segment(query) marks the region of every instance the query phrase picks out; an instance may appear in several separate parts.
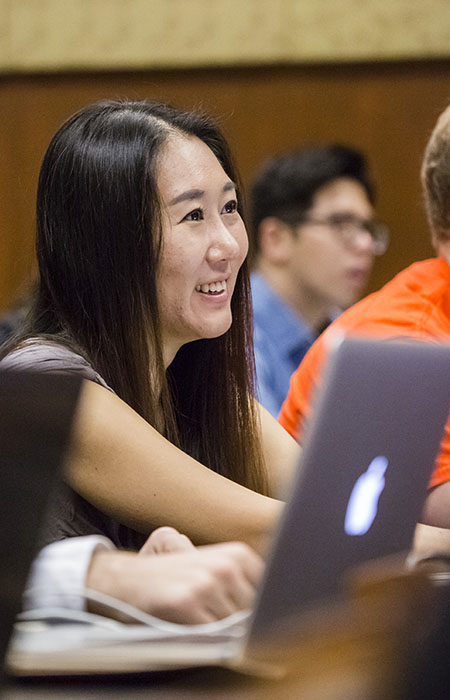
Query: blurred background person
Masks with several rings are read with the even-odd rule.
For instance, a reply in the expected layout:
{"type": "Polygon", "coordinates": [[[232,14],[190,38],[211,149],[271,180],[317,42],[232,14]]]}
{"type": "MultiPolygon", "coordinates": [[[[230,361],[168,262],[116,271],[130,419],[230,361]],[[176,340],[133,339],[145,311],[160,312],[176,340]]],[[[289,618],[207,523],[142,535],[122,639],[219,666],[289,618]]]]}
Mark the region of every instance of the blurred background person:
{"type": "Polygon", "coordinates": [[[35,283],[29,283],[9,309],[9,310],[0,315],[0,346],[10,338],[21,326],[25,319],[31,304],[32,298],[34,291],[35,283]]]}
{"type": "Polygon", "coordinates": [[[388,241],[388,229],[374,218],[375,193],[374,186],[364,155],[355,149],[345,145],[332,144],[307,147],[277,155],[264,165],[254,179],[251,189],[251,228],[254,268],[252,280],[256,366],[260,402],[276,417],[288,392],[291,376],[316,338],[340,312],[355,302],[365,289],[371,273],[374,257],[385,252],[388,241]]]}

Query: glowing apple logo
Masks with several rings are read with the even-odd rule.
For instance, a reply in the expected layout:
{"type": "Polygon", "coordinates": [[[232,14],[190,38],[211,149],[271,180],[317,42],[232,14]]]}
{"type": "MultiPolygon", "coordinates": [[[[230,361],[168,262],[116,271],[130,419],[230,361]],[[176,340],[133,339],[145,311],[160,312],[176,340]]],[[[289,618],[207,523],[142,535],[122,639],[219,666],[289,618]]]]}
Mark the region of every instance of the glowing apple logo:
{"type": "Polygon", "coordinates": [[[382,456],[378,456],[373,459],[368,468],[356,481],[349,499],[345,519],[345,532],[349,535],[363,535],[369,530],[375,519],[377,512],[378,502],[385,485],[385,473],[388,466],[388,461],[386,457],[382,456]]]}

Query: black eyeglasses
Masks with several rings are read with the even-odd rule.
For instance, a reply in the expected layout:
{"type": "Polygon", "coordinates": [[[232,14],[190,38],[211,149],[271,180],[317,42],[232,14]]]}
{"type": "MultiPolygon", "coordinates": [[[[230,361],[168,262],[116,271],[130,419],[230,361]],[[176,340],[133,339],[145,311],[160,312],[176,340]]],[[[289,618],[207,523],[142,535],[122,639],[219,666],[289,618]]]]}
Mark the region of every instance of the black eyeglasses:
{"type": "Polygon", "coordinates": [[[362,233],[367,233],[371,236],[374,255],[382,255],[387,249],[389,242],[389,229],[385,224],[375,219],[365,220],[352,215],[338,215],[336,214],[324,219],[318,219],[306,217],[301,219],[297,224],[301,225],[305,223],[309,224],[329,227],[336,233],[345,245],[352,246],[356,241],[358,236],[362,233]]]}

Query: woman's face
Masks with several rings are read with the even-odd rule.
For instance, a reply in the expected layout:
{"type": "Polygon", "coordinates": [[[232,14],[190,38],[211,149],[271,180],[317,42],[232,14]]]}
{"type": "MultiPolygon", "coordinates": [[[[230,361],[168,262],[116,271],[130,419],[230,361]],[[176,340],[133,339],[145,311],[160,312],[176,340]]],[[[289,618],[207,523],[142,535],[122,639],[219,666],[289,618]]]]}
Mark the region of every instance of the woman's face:
{"type": "Polygon", "coordinates": [[[232,319],[230,303],[239,269],[247,253],[248,243],[245,227],[237,209],[235,185],[230,180],[212,151],[198,137],[170,136],[162,151],[157,179],[162,206],[163,243],[158,275],[158,300],[160,311],[164,358],[167,367],[183,344],[194,340],[220,336],[229,329],[232,319]]]}

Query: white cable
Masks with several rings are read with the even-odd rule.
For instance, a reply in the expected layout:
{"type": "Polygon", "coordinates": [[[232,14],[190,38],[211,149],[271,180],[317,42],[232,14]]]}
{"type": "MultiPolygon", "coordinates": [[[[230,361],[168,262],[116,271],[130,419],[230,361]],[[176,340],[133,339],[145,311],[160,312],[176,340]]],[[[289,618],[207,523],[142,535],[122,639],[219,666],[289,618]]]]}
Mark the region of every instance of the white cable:
{"type": "MultiPolygon", "coordinates": [[[[172,623],[153,616],[127,603],[106,594],[87,588],[74,587],[65,589],[61,596],[69,594],[80,595],[86,599],[103,605],[124,615],[134,621],[167,633],[183,635],[191,633],[214,634],[245,623],[251,614],[250,610],[239,611],[219,620],[213,622],[193,625],[172,623]]],[[[106,617],[84,611],[78,611],[61,607],[52,606],[44,608],[37,608],[20,613],[17,617],[18,621],[57,620],[68,622],[80,622],[117,629],[125,624],[106,617]]],[[[34,587],[26,592],[26,597],[42,593],[49,593],[44,587],[34,587]]]]}

